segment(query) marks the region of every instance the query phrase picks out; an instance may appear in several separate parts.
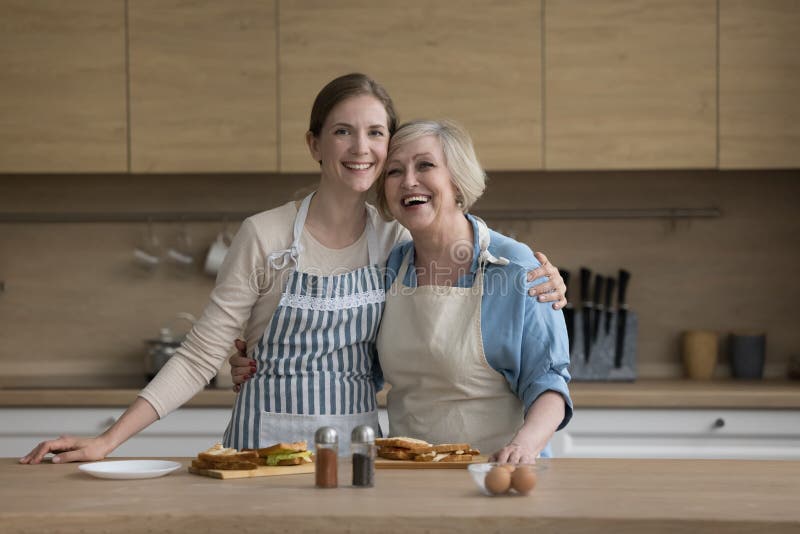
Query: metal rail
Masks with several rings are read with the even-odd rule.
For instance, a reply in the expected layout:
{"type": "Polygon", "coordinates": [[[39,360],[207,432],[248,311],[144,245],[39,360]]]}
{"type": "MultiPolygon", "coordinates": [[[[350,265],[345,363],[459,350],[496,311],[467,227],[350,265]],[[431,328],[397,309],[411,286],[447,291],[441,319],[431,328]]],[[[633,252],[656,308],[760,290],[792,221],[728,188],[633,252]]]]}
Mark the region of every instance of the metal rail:
{"type": "MultiPolygon", "coordinates": [[[[165,223],[180,222],[197,222],[234,221],[241,220],[254,214],[250,211],[203,211],[201,212],[63,212],[59,213],[13,212],[0,213],[0,223],[122,223],[155,222],[165,223]]],[[[493,220],[530,220],[631,219],[665,219],[672,220],[683,219],[716,218],[721,216],[721,209],[714,207],[708,208],[667,208],[645,209],[574,209],[486,210],[476,209],[474,213],[483,218],[493,220]]]]}

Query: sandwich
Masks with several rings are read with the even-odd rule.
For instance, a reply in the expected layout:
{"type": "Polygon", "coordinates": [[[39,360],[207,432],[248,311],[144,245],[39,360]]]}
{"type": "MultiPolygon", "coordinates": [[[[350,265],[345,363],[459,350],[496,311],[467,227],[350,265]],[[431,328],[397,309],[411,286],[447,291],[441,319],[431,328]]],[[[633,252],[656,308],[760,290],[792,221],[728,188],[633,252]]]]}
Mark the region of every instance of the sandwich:
{"type": "Polygon", "coordinates": [[[396,437],[392,438],[376,438],[377,455],[382,458],[393,460],[401,460],[421,462],[471,462],[475,456],[480,454],[479,450],[473,448],[467,443],[460,443],[432,444],[422,440],[406,437],[396,437]]]}
{"type": "Polygon", "coordinates": [[[287,443],[281,442],[265,448],[260,448],[256,450],[258,457],[268,466],[285,466],[298,465],[306,463],[312,463],[312,453],[307,450],[307,441],[300,441],[293,443],[287,443]]]}
{"type": "Polygon", "coordinates": [[[197,459],[193,460],[191,465],[195,468],[200,469],[231,470],[248,470],[257,469],[259,464],[259,458],[257,452],[252,450],[248,450],[240,451],[234,448],[224,448],[221,443],[217,443],[212,447],[198,454],[197,459]]]}

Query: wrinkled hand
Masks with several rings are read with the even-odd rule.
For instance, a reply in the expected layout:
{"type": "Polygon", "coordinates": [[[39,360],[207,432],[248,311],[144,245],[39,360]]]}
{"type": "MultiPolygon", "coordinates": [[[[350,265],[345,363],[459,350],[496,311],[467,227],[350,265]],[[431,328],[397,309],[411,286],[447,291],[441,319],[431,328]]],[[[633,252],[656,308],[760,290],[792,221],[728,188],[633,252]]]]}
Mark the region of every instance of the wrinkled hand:
{"type": "Polygon", "coordinates": [[[241,385],[252,377],[255,373],[257,369],[255,360],[247,357],[247,350],[246,341],[237,338],[234,343],[238,352],[233,354],[229,359],[232,380],[234,384],[233,390],[238,393],[241,389],[241,385]]]}
{"type": "Polygon", "coordinates": [[[94,438],[81,438],[68,435],[63,435],[56,439],[42,442],[18,462],[24,464],[39,464],[48,453],[56,454],[52,459],[52,463],[61,463],[102,460],[110,452],[110,448],[100,437],[94,438]]]}
{"type": "Polygon", "coordinates": [[[534,464],[539,453],[531,447],[517,442],[513,441],[502,448],[491,456],[489,460],[491,462],[517,464],[521,463],[528,464],[534,464]]]}
{"type": "Polygon", "coordinates": [[[548,280],[539,283],[529,290],[529,295],[533,297],[538,296],[539,302],[554,302],[552,307],[557,310],[563,308],[567,303],[566,295],[567,289],[563,279],[560,274],[558,268],[550,263],[547,257],[542,252],[536,252],[535,257],[541,263],[540,267],[528,272],[527,280],[532,281],[544,277],[548,280]]]}

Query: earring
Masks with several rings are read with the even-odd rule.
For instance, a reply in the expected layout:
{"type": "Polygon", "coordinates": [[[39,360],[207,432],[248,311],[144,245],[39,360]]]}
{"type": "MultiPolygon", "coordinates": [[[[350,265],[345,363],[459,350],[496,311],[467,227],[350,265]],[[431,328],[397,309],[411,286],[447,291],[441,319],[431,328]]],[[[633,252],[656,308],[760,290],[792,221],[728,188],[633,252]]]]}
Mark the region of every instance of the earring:
{"type": "Polygon", "coordinates": [[[459,208],[463,209],[464,205],[464,200],[462,196],[460,195],[459,194],[456,198],[456,204],[459,208]]]}

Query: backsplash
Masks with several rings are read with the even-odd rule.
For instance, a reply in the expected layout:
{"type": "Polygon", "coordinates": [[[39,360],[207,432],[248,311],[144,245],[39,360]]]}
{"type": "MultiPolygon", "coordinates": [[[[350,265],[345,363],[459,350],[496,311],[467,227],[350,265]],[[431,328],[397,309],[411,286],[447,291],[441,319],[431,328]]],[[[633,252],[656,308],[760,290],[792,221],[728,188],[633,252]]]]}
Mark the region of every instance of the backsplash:
{"type": "MultiPolygon", "coordinates": [[[[492,173],[487,192],[476,210],[579,209],[720,208],[720,218],[671,221],[660,219],[599,220],[488,220],[491,226],[545,252],[556,265],[573,271],[569,300],[578,301],[577,270],[583,265],[610,276],[623,267],[633,274],[627,298],[639,317],[638,369],[640,378],[666,378],[682,376],[678,342],[681,330],[708,328],[724,334],[736,330],[764,330],[767,334],[767,377],[783,378],[790,354],[800,354],[800,280],[796,275],[800,259],[800,212],[800,171],[644,171],[640,172],[586,172],[492,173]]],[[[167,263],[149,272],[133,262],[133,251],[147,230],[146,223],[0,223],[0,280],[6,283],[0,298],[0,387],[30,385],[119,386],[138,387],[144,384],[144,339],[152,338],[181,311],[200,316],[214,281],[199,268],[189,270],[167,263]]],[[[196,175],[134,176],[0,175],[0,213],[221,211],[254,212],[280,205],[316,183],[312,175],[196,175]]],[[[153,224],[162,245],[170,246],[185,226],[192,239],[192,251],[199,259],[224,225],[220,222],[153,224]]],[[[728,375],[724,356],[716,374],[728,375]]],[[[178,331],[184,326],[176,320],[172,326],[178,331]]],[[[229,221],[232,231],[240,221],[229,221]]]]}

